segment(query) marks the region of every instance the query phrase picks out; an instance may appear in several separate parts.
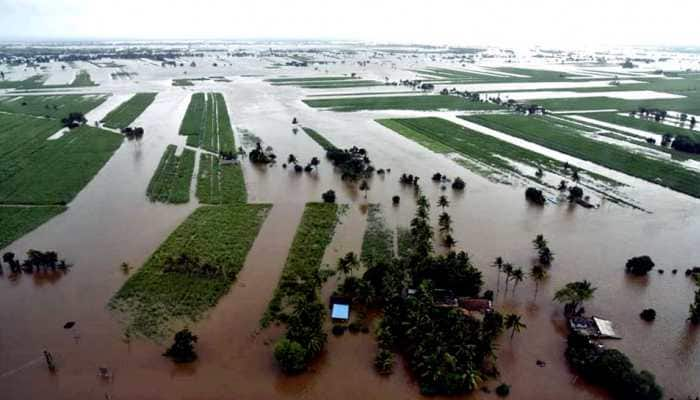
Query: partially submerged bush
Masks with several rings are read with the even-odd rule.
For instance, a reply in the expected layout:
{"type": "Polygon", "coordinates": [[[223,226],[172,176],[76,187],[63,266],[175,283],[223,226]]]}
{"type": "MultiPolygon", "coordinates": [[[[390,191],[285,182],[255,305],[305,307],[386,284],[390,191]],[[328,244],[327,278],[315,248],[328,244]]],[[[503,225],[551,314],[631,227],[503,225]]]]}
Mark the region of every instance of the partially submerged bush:
{"type": "Polygon", "coordinates": [[[457,190],[464,190],[466,186],[466,184],[460,177],[456,177],[452,184],[452,189],[457,190]]]}
{"type": "Polygon", "coordinates": [[[380,348],[377,353],[374,362],[374,366],[376,371],[381,375],[388,375],[393,372],[394,360],[394,354],[390,351],[386,349],[380,348]]]}
{"type": "Polygon", "coordinates": [[[526,199],[531,202],[538,205],[544,205],[546,201],[542,191],[537,189],[533,187],[528,187],[526,190],[525,195],[526,199]]]}
{"type": "Polygon", "coordinates": [[[653,309],[644,309],[640,314],[640,318],[648,322],[655,320],[656,316],[656,311],[653,309]]]}
{"type": "Polygon", "coordinates": [[[188,363],[196,360],[197,356],[192,345],[197,342],[198,338],[187,329],[183,329],[175,334],[174,343],[163,355],[172,359],[177,363],[188,363]]]}
{"type": "Polygon", "coordinates": [[[332,190],[328,190],[322,194],[322,198],[325,203],[335,203],[336,199],[336,195],[334,191],[332,190]]]}
{"type": "Polygon", "coordinates": [[[336,336],[340,336],[344,334],[346,329],[346,327],[345,325],[337,324],[332,326],[332,334],[336,336]]]}
{"type": "Polygon", "coordinates": [[[639,276],[643,276],[653,269],[654,263],[648,255],[642,255],[644,256],[634,257],[628,260],[625,267],[627,273],[630,273],[639,276]]]}
{"type": "Polygon", "coordinates": [[[288,374],[293,374],[303,372],[306,368],[306,352],[302,345],[294,341],[283,338],[276,343],[274,352],[274,356],[281,370],[288,374]]]}
{"type": "Polygon", "coordinates": [[[511,386],[505,383],[501,383],[495,390],[496,394],[500,397],[505,397],[509,396],[511,386]]]}
{"type": "Polygon", "coordinates": [[[399,205],[400,201],[400,196],[396,195],[395,194],[392,198],[392,201],[393,205],[399,205]]]}

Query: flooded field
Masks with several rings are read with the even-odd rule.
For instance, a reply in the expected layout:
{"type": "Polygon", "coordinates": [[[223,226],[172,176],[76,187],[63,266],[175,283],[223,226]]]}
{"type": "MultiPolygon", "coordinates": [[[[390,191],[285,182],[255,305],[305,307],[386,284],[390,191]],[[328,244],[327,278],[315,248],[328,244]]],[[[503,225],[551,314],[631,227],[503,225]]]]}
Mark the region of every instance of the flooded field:
{"type": "MultiPolygon", "coordinates": [[[[349,57],[349,62],[301,68],[273,65],[289,60],[283,57],[229,57],[226,53],[180,59],[184,67],[164,67],[151,60],[116,60],[124,70],[138,74],[131,79],[114,79],[96,64],[77,61],[72,73],[85,69],[99,86],[59,90],[55,93],[111,94],[108,99],[85,116],[92,125],[135,93],[157,92],[154,102],[132,124],[145,128],[143,140],[125,141],[91,182],[68,205],[68,209],[2,250],[24,255],[29,248],[55,250],[74,265],[67,273],[52,277],[24,274],[11,279],[7,271],[0,278],[0,391],[2,399],[260,399],[264,398],[419,399],[419,387],[401,358],[390,377],[378,376],[372,366],[377,345],[373,333],[329,335],[327,345],[308,372],[290,377],[281,373],[272,355],[274,343],[283,331],[282,325],[261,329],[259,323],[278,282],[306,203],[321,201],[322,193],[334,189],[338,203],[348,205],[322,263],[332,265],[349,250],[360,253],[369,203],[379,204],[389,227],[408,226],[415,211],[415,191],[398,183],[401,173],[417,175],[430,202],[433,226],[437,224],[439,195],[449,197],[457,249],[466,251],[484,276],[484,289],[497,290],[497,270],[490,266],[498,255],[527,271],[537,260],[531,241],[539,233],[546,235],[556,258],[537,295],[530,278],[505,292],[502,281],[494,301],[497,311],[519,313],[528,327],[512,339],[505,333],[498,339],[497,364],[502,376],[485,384],[492,390],[502,381],[511,385],[511,399],[607,399],[609,394],[575,376],[564,356],[568,332],[562,306],[551,298],[567,282],[586,279],[598,288],[585,312],[614,321],[622,340],[604,342],[628,355],[637,368],[652,371],[668,397],[700,396],[700,327],[692,327],[686,320],[696,286],[683,272],[700,263],[700,200],[458,118],[465,112],[394,110],[336,112],[311,108],[301,101],[311,95],[389,91],[387,86],[316,90],[272,85],[264,79],[277,77],[334,76],[357,72],[364,79],[382,81],[414,78],[416,64],[431,65],[435,62],[387,55],[360,68],[354,63],[370,53],[349,57]],[[166,237],[200,205],[192,194],[188,203],[177,205],[149,202],[146,189],[166,147],[174,143],[182,152],[187,137],[177,133],[194,92],[222,92],[234,129],[235,143],[249,151],[256,145],[251,134],[275,152],[279,162],[261,167],[241,158],[250,203],[273,204],[234,284],[204,318],[189,327],[198,337],[196,363],[178,366],[161,355],[168,343],[124,335],[124,323],[106,305],[129,277],[119,267],[124,261],[139,269],[166,237]],[[603,200],[599,208],[587,209],[565,202],[538,207],[525,202],[523,181],[499,184],[380,125],[375,119],[437,116],[557,160],[570,163],[626,185],[618,190],[648,212],[603,200]],[[374,166],[391,172],[371,177],[366,197],[356,185],[343,182],[317,143],[291,122],[296,117],[298,125],[316,130],[338,148],[365,147],[374,166]],[[641,254],[650,255],[663,274],[653,271],[645,278],[632,278],[625,274],[625,261],[641,254]],[[293,153],[302,165],[317,156],[322,162],[313,173],[297,173],[280,165],[293,153]],[[464,179],[468,187],[461,193],[430,181],[435,172],[464,179]],[[231,82],[193,81],[194,86],[174,87],[171,80],[186,77],[222,76],[231,82]],[[55,354],[57,373],[48,373],[41,353],[45,348],[55,354]],[[659,313],[654,324],[641,321],[638,313],[651,306],[659,313]],[[100,366],[110,369],[114,378],[105,381],[98,376],[100,366]],[[401,196],[400,206],[391,204],[394,195],[401,196]],[[72,329],[62,328],[67,321],[77,321],[72,329]]],[[[513,98],[544,98],[540,89],[576,87],[576,81],[563,84],[480,84],[468,90],[534,90],[508,93],[513,98]]],[[[677,95],[613,91],[590,94],[635,99],[646,97],[670,99],[677,95]]],[[[52,68],[47,84],[71,82],[72,74],[52,68]]],[[[322,300],[327,303],[336,281],[333,277],[324,285],[322,300]]],[[[606,78],[623,71],[588,68],[606,78]]],[[[29,75],[17,67],[8,76],[21,80],[29,75]]],[[[478,390],[464,399],[496,398],[478,390]]],[[[581,80],[579,87],[596,87],[600,84],[581,80]]],[[[570,97],[567,92],[557,91],[552,96],[570,97]]]]}

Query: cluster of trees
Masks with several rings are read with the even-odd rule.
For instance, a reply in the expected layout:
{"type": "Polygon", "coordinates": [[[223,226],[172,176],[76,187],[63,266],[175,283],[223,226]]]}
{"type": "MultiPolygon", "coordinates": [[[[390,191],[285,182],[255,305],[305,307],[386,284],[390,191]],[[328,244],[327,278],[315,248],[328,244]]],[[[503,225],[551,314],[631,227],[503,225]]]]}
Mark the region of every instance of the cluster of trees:
{"type": "Polygon", "coordinates": [[[449,207],[450,203],[446,196],[441,195],[437,203],[438,207],[442,208],[443,212],[440,214],[438,222],[439,224],[439,230],[443,245],[449,249],[452,249],[456,244],[456,240],[453,238],[452,233],[453,232],[451,216],[446,212],[445,213],[445,208],[449,207]]]}
{"type": "MultiPolygon", "coordinates": [[[[287,159],[287,163],[294,166],[295,172],[300,173],[303,171],[307,172],[311,172],[315,169],[317,169],[320,164],[320,160],[316,157],[312,157],[312,159],[308,162],[304,168],[299,163],[297,159],[293,154],[289,154],[287,159]]],[[[287,164],[283,164],[282,167],[285,168],[287,167],[287,164]]]]}
{"type": "MultiPolygon", "coordinates": [[[[54,272],[58,270],[65,270],[70,266],[63,260],[58,260],[58,254],[54,251],[48,251],[44,252],[33,249],[27,250],[27,259],[21,262],[15,258],[17,256],[12,252],[7,252],[3,254],[2,261],[8,265],[11,273],[13,274],[22,272],[31,273],[35,271],[41,271],[45,272],[50,271],[54,272]]],[[[3,263],[0,263],[0,274],[3,270],[3,263]]]]}
{"type": "Polygon", "coordinates": [[[690,311],[689,309],[690,314],[688,319],[692,324],[696,325],[700,324],[700,288],[695,292],[694,301],[690,306],[690,311]]]}
{"type": "Polygon", "coordinates": [[[71,129],[76,128],[88,122],[83,113],[77,112],[72,112],[66,117],[62,118],[61,122],[62,122],[63,126],[71,129]]]}
{"type": "Polygon", "coordinates": [[[630,112],[630,115],[633,116],[638,115],[643,118],[648,118],[653,117],[655,121],[659,122],[665,120],[668,114],[666,110],[647,108],[643,107],[639,107],[637,111],[630,112]]]}
{"type": "MultiPolygon", "coordinates": [[[[424,394],[459,394],[474,390],[485,377],[496,375],[493,363],[496,337],[503,331],[505,324],[504,317],[495,312],[489,313],[481,320],[469,316],[456,307],[444,307],[442,299],[445,293],[468,297],[478,297],[483,283],[480,271],[472,265],[467,253],[450,251],[444,255],[434,255],[433,250],[433,229],[430,222],[428,201],[422,194],[417,201],[417,209],[410,228],[411,248],[390,262],[379,261],[370,265],[360,279],[345,271],[348,265],[351,272],[353,262],[343,262],[341,273],[345,278],[339,289],[340,294],[350,299],[354,306],[383,311],[384,316],[376,333],[379,346],[374,365],[379,374],[391,373],[394,363],[394,353],[398,352],[404,355],[424,394]]],[[[519,318],[512,318],[511,326],[515,333],[524,327],[519,318]]],[[[451,223],[446,219],[439,224],[445,236],[451,231],[451,223]]],[[[437,205],[444,209],[450,205],[447,199],[440,198],[437,205]]]]}
{"type": "Polygon", "coordinates": [[[549,266],[554,259],[554,254],[548,246],[548,242],[547,241],[542,234],[538,234],[533,241],[533,245],[535,249],[538,253],[539,261],[542,265],[549,266]]]}
{"type": "Polygon", "coordinates": [[[403,173],[399,178],[399,182],[403,185],[418,186],[418,182],[420,178],[418,176],[414,176],[410,174],[403,173]]]}
{"type": "Polygon", "coordinates": [[[351,149],[345,149],[331,148],[327,150],[326,156],[333,164],[337,168],[341,171],[341,179],[354,181],[371,177],[372,173],[374,172],[374,168],[371,164],[371,162],[365,149],[354,146],[351,149]]]}
{"type": "Polygon", "coordinates": [[[663,397],[663,390],[656,382],[653,374],[644,370],[640,372],[636,371],[633,364],[626,355],[618,350],[601,348],[586,337],[572,332],[568,337],[565,355],[571,366],[586,379],[592,383],[600,385],[608,389],[613,396],[618,399],[659,400],[663,397]]]}
{"type": "Polygon", "coordinates": [[[254,148],[249,154],[250,161],[257,164],[265,164],[274,163],[276,159],[276,155],[272,152],[271,148],[263,149],[261,143],[257,141],[255,149],[254,148]]]}
{"type": "Polygon", "coordinates": [[[638,276],[643,276],[653,269],[655,265],[651,258],[646,255],[641,256],[632,258],[627,261],[625,267],[626,272],[638,276]]]}
{"type": "Polygon", "coordinates": [[[121,128],[121,133],[122,133],[129,139],[141,139],[144,133],[144,129],[141,127],[132,128],[132,127],[121,128]]]}
{"type": "Polygon", "coordinates": [[[305,371],[310,363],[323,349],[327,340],[327,336],[322,328],[325,315],[325,309],[319,298],[315,288],[308,293],[299,295],[294,297],[291,306],[293,310],[290,314],[286,316],[287,330],[283,338],[276,343],[274,351],[274,356],[283,373],[294,374],[305,371]]]}
{"type": "Polygon", "coordinates": [[[676,150],[679,151],[696,154],[700,154],[700,141],[688,135],[677,135],[671,144],[671,147],[676,150]]]}

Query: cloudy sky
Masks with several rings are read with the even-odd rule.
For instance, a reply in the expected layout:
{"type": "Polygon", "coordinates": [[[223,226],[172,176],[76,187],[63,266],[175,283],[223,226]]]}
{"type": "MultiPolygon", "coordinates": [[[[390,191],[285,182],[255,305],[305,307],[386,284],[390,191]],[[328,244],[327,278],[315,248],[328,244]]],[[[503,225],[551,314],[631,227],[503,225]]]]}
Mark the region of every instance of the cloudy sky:
{"type": "Polygon", "coordinates": [[[394,0],[356,0],[352,1],[322,0],[109,0],[0,0],[0,39],[241,39],[264,38],[315,39],[341,39],[411,43],[474,45],[548,45],[567,46],[628,45],[700,45],[700,0],[637,1],[617,0],[500,0],[444,0],[440,1],[394,0]]]}

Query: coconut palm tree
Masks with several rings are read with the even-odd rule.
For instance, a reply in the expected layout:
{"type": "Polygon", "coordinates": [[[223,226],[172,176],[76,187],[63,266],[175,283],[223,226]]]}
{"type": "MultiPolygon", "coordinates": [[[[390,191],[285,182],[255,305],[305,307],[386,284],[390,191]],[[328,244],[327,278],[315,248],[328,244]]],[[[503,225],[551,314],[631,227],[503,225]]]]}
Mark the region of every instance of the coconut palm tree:
{"type": "Polygon", "coordinates": [[[530,275],[531,279],[535,282],[535,291],[534,298],[536,299],[538,291],[539,285],[542,282],[547,278],[547,271],[540,265],[536,265],[531,268],[530,275]]]}
{"type": "Polygon", "coordinates": [[[505,263],[502,269],[506,276],[505,283],[506,281],[506,288],[505,290],[506,294],[508,290],[508,286],[510,279],[512,272],[513,274],[514,269],[513,265],[509,263],[505,263]]]}
{"type": "Polygon", "coordinates": [[[500,275],[502,271],[504,264],[503,258],[499,256],[500,257],[497,257],[492,265],[493,267],[497,268],[498,271],[497,276],[497,293],[499,292],[500,282],[500,275]]]}
{"type": "Polygon", "coordinates": [[[360,185],[359,188],[360,191],[364,191],[365,193],[364,197],[367,198],[367,193],[370,189],[369,185],[366,180],[363,180],[360,185]]]}
{"type": "Polygon", "coordinates": [[[516,333],[520,333],[522,329],[524,329],[527,327],[522,321],[520,316],[516,314],[507,314],[504,323],[505,328],[511,330],[510,340],[512,340],[515,334],[516,333]]]}
{"type": "Polygon", "coordinates": [[[447,199],[445,195],[441,195],[438,201],[437,205],[443,209],[443,212],[446,207],[449,207],[450,203],[448,199],[447,199]]]}
{"type": "Polygon", "coordinates": [[[443,242],[444,246],[451,250],[456,244],[457,243],[455,239],[453,238],[451,234],[447,234],[443,240],[443,242]]]}
{"type": "Polygon", "coordinates": [[[450,215],[445,212],[444,212],[439,216],[439,220],[440,232],[444,234],[450,234],[452,233],[452,229],[451,225],[452,221],[450,215]]]}
{"type": "Polygon", "coordinates": [[[554,296],[555,301],[565,304],[565,313],[567,316],[577,314],[582,303],[592,299],[597,288],[593,287],[589,281],[584,280],[582,281],[572,282],[567,284],[556,292],[554,296]]]}
{"type": "Polygon", "coordinates": [[[359,266],[359,262],[358,258],[354,252],[348,252],[345,256],[339,259],[337,265],[337,272],[345,277],[350,276],[354,270],[359,266]]]}
{"type": "Polygon", "coordinates": [[[547,247],[548,243],[546,239],[544,238],[543,234],[538,234],[536,237],[532,242],[535,250],[539,250],[545,247],[547,247]]]}
{"type": "Polygon", "coordinates": [[[521,268],[517,268],[512,271],[510,278],[514,282],[513,289],[513,295],[518,284],[524,280],[524,273],[522,269],[521,268]]]}

